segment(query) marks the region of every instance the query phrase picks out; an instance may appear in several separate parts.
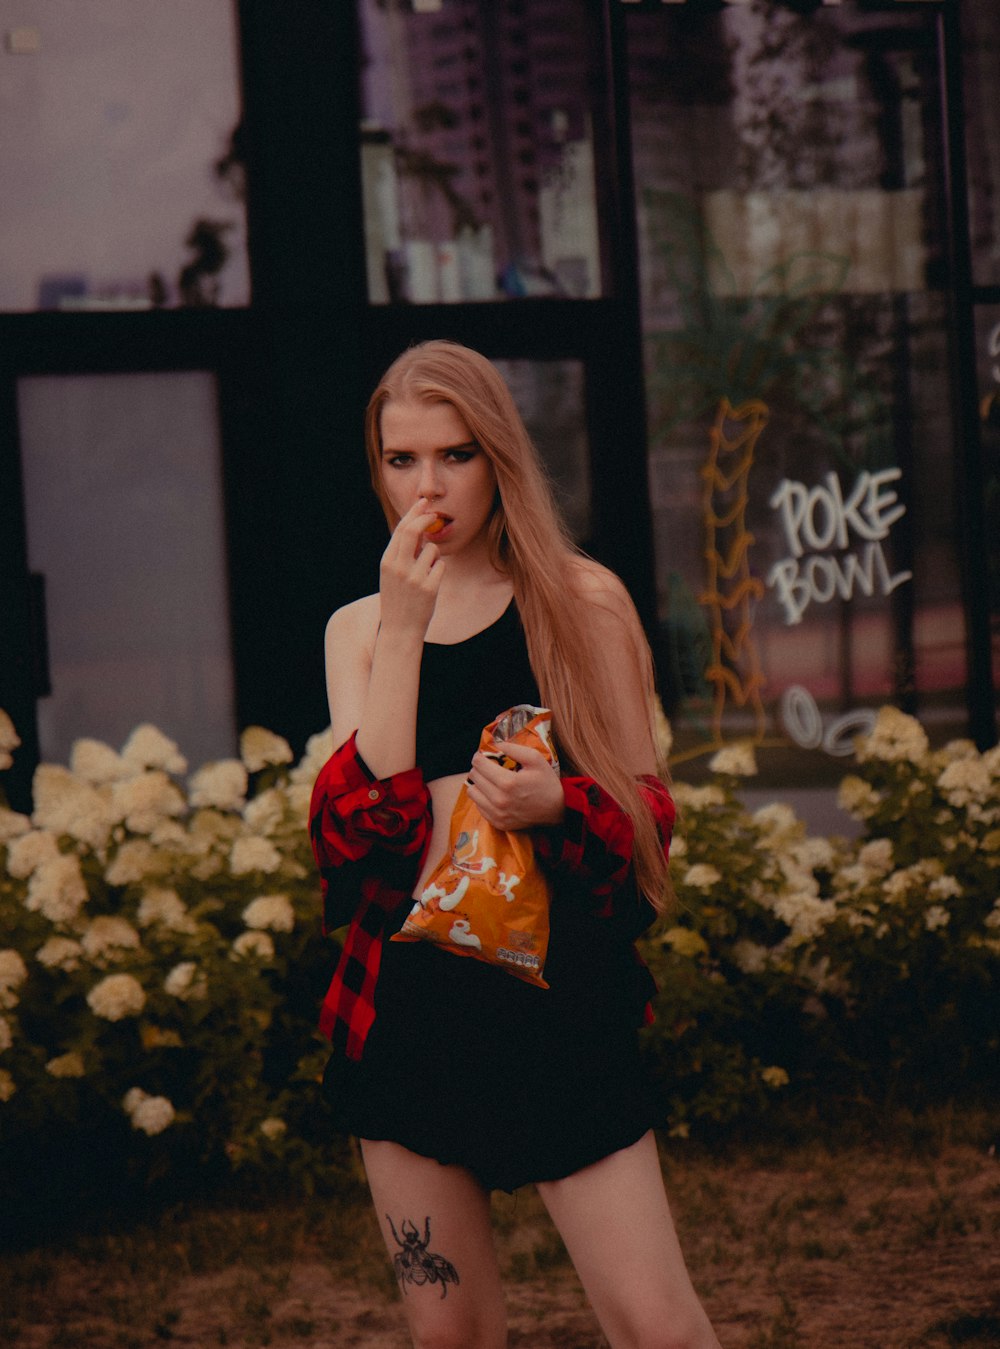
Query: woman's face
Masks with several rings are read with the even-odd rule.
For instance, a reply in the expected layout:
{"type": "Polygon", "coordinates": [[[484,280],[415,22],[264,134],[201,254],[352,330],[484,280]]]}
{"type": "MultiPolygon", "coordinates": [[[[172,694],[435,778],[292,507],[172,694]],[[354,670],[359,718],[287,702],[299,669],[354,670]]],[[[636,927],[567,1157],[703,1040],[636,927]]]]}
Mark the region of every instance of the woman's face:
{"type": "Polygon", "coordinates": [[[455,408],[447,402],[389,401],[381,408],[381,478],[385,495],[397,515],[402,516],[420,496],[426,499],[444,525],[431,536],[444,554],[453,554],[483,539],[494,508],[497,484],[492,464],[455,408]]]}

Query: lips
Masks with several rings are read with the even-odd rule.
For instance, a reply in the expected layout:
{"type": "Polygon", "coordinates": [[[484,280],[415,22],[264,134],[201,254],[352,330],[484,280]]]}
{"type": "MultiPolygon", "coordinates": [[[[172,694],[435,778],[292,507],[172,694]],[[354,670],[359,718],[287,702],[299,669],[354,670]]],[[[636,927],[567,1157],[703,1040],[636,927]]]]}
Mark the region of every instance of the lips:
{"type": "Polygon", "coordinates": [[[434,536],[438,535],[447,529],[452,524],[452,517],[440,514],[438,514],[425,529],[424,533],[429,536],[434,536]]]}

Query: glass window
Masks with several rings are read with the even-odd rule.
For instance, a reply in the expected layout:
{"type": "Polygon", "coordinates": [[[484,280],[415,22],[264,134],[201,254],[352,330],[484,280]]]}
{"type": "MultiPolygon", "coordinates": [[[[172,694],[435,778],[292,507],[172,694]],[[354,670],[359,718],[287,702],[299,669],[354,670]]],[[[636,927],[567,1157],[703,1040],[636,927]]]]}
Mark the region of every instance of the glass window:
{"type": "Polygon", "coordinates": [[[548,471],[564,518],[574,539],[585,546],[592,531],[590,453],[586,424],[584,366],[580,361],[536,361],[516,359],[497,359],[492,362],[505,378],[531,437],[548,471]]]}
{"type": "Polygon", "coordinates": [[[245,305],[249,298],[239,124],[241,116],[235,14],[230,0],[128,0],[0,0],[0,178],[4,205],[0,214],[0,310],[119,309],[171,305],[245,305]]]}
{"type": "Polygon", "coordinates": [[[408,0],[360,0],[363,49],[361,149],[369,300],[374,303],[475,301],[537,295],[589,298],[602,294],[591,110],[594,84],[588,35],[594,10],[582,0],[537,0],[529,26],[512,0],[445,0],[433,6],[412,6],[408,0]]]}
{"type": "Polygon", "coordinates": [[[974,280],[981,285],[1000,285],[1000,120],[996,115],[996,92],[1000,84],[1000,9],[993,0],[963,0],[960,14],[963,40],[966,143],[969,178],[969,198],[974,280]]]}
{"type": "Polygon", "coordinates": [[[995,689],[1000,690],[1000,305],[985,305],[978,308],[976,319],[977,358],[986,522],[985,534],[987,554],[983,561],[983,573],[990,597],[993,678],[995,689]]]}
{"type": "Polygon", "coordinates": [[[193,764],[234,753],[235,729],[215,381],[207,372],[25,378],[18,381],[18,407],[26,502],[29,566],[45,578],[51,693],[37,704],[43,758],[66,763],[72,742],[81,736],[101,738],[118,748],[135,726],[150,721],[175,740],[193,764]]]}
{"type": "Polygon", "coordinates": [[[939,289],[943,196],[936,31],[932,8],[871,8],[844,4],[800,13],[793,4],[630,11],[627,18],[650,423],[650,474],[661,622],[658,655],[679,757],[697,765],[714,746],[745,736],[760,745],[761,783],[831,784],[843,769],[838,760],[886,699],[918,713],[936,740],[965,733],[965,627],[957,556],[946,303],[939,289]]]}

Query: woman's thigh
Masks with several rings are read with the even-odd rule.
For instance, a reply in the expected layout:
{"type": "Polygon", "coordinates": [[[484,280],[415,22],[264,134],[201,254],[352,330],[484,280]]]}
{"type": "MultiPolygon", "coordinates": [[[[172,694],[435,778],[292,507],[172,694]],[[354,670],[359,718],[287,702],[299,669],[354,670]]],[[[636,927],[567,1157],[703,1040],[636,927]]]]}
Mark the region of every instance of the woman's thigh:
{"type": "Polygon", "coordinates": [[[394,1266],[414,1344],[422,1346],[460,1346],[464,1349],[498,1349],[506,1344],[506,1313],[492,1231],[489,1196],[470,1172],[460,1167],[443,1165],[389,1141],[360,1141],[368,1180],[383,1236],[394,1266]]]}
{"type": "Polygon", "coordinates": [[[596,1314],[613,1349],[652,1346],[688,1346],[711,1349],[719,1346],[691,1283],[675,1229],[664,1186],[654,1136],[650,1131],[641,1140],[562,1180],[540,1183],[536,1186],[563,1239],[596,1314]]]}

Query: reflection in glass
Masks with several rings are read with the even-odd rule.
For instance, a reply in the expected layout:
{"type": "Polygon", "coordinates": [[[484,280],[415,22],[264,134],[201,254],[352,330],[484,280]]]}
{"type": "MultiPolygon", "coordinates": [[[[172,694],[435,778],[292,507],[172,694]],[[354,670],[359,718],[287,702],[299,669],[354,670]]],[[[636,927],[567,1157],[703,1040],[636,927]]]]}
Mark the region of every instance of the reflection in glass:
{"type": "Polygon", "coordinates": [[[969,179],[969,200],[974,281],[980,285],[1000,285],[1000,123],[996,115],[996,94],[1000,84],[1000,9],[994,0],[962,0],[961,13],[965,107],[965,140],[969,179]]]}
{"type": "MultiPolygon", "coordinates": [[[[946,307],[934,284],[943,252],[936,37],[928,12],[859,12],[844,5],[800,15],[792,5],[629,13],[628,30],[651,442],[650,473],[660,604],[659,666],[674,720],[677,752],[693,756],[740,735],[774,748],[775,772],[787,774],[794,743],[786,709],[808,702],[819,723],[891,700],[926,719],[940,736],[964,729],[964,625],[955,545],[946,307]]],[[[834,777],[837,766],[830,749],[792,770],[805,781],[834,777]]]]}
{"type": "Polygon", "coordinates": [[[994,686],[1000,693],[1000,305],[980,306],[976,314],[977,363],[986,524],[985,534],[987,554],[983,561],[983,574],[990,598],[993,674],[994,686]]]}
{"type": "Polygon", "coordinates": [[[467,301],[536,295],[594,297],[602,292],[594,177],[588,30],[594,10],[582,0],[540,0],[529,7],[521,0],[451,0],[446,3],[411,5],[408,0],[360,0],[363,50],[361,145],[369,299],[374,303],[467,301]]]}
{"type": "Polygon", "coordinates": [[[93,736],[119,747],[136,725],[151,721],[172,738],[194,762],[233,754],[235,735],[215,382],[209,373],[189,372],[93,376],[21,378],[18,390],[30,568],[45,577],[52,693],[37,704],[43,758],[66,763],[74,739],[93,736]]]}
{"type": "Polygon", "coordinates": [[[538,450],[550,476],[563,517],[575,541],[583,545],[591,535],[592,507],[589,445],[585,416],[584,366],[580,361],[541,361],[500,359],[493,362],[507,382],[533,442],[538,450]]]}
{"type": "Polygon", "coordinates": [[[0,0],[0,22],[6,41],[0,52],[0,179],[3,183],[3,208],[0,214],[0,309],[132,309],[166,305],[245,305],[249,299],[239,122],[241,116],[234,6],[227,0],[127,0],[0,0]]]}

